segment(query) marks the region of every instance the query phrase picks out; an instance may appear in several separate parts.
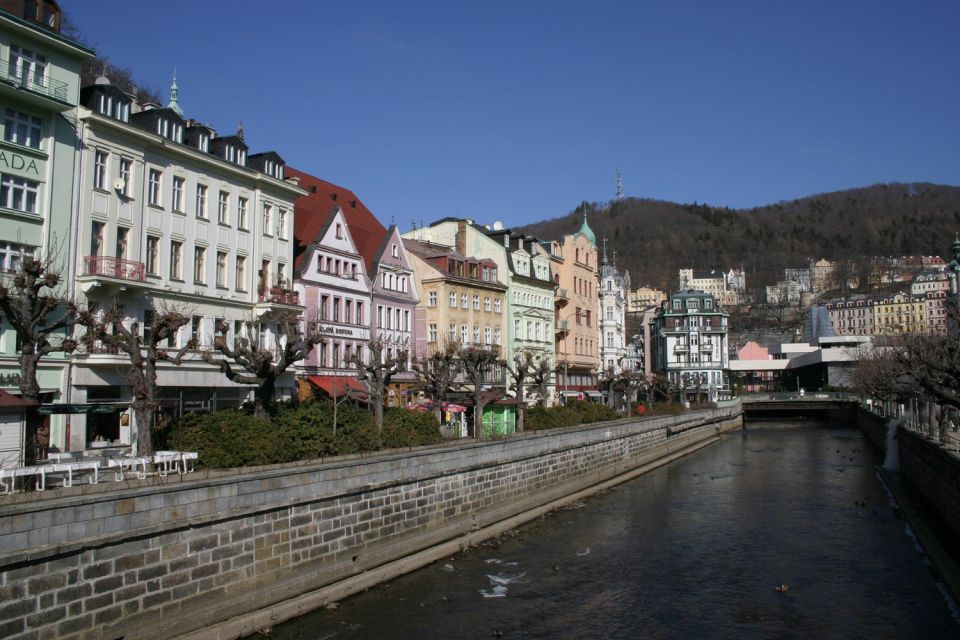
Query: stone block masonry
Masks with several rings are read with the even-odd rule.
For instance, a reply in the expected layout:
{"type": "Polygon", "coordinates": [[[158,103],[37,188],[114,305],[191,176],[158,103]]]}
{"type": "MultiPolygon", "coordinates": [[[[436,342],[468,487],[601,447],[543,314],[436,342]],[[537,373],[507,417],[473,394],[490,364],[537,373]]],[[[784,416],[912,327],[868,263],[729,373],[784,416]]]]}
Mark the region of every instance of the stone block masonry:
{"type": "MultiPolygon", "coordinates": [[[[45,640],[49,638],[170,638],[207,629],[209,637],[235,637],[256,630],[237,623],[256,611],[280,612],[279,604],[334,585],[375,580],[376,570],[385,564],[408,561],[407,571],[423,564],[408,560],[433,548],[484,534],[488,527],[523,519],[524,515],[642,466],[712,440],[721,431],[741,426],[739,406],[660,418],[625,420],[565,430],[528,433],[500,441],[457,443],[331,463],[305,463],[210,474],[187,482],[84,493],[81,486],[0,500],[0,637],[45,640]]],[[[268,613],[269,624],[305,611],[286,606],[281,613],[268,613]]]]}

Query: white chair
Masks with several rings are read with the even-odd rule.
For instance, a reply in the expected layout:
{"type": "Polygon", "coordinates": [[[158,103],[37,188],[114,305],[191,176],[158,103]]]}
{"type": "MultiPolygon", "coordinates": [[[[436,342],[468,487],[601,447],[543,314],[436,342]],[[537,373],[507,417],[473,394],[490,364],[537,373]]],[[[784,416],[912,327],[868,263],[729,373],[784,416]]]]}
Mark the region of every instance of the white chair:
{"type": "Polygon", "coordinates": [[[115,469],[114,476],[117,481],[124,480],[125,476],[124,472],[128,469],[135,474],[138,479],[145,479],[148,473],[147,469],[148,465],[152,463],[152,458],[144,457],[120,456],[122,457],[107,458],[107,467],[115,469]]]}
{"type": "Polygon", "coordinates": [[[153,457],[153,462],[157,467],[160,476],[165,476],[172,472],[176,472],[182,474],[193,471],[193,466],[188,462],[197,460],[199,455],[195,452],[175,451],[157,451],[153,457]]]}

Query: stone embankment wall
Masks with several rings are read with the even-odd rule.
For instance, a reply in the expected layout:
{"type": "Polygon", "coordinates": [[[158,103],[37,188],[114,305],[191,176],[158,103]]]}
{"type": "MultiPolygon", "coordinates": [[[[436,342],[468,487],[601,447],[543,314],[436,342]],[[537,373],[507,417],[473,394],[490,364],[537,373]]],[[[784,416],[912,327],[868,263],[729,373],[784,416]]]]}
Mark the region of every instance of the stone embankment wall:
{"type": "Polygon", "coordinates": [[[0,637],[44,640],[48,638],[164,638],[193,633],[194,637],[235,637],[275,623],[325,602],[314,594],[340,589],[323,598],[339,597],[390,577],[383,567],[393,566],[393,576],[434,560],[429,550],[448,553],[497,532],[494,528],[517,524],[562,500],[651,463],[713,441],[720,432],[742,425],[738,405],[678,416],[613,422],[581,428],[522,434],[508,439],[419,449],[373,457],[187,475],[176,482],[142,481],[120,488],[114,483],[0,497],[0,637]]]}
{"type": "MultiPolygon", "coordinates": [[[[918,496],[948,524],[956,535],[960,536],[960,454],[943,447],[934,438],[906,429],[898,429],[896,441],[898,447],[900,476],[902,482],[918,496]]],[[[858,413],[858,422],[861,429],[873,443],[885,452],[887,441],[887,425],[890,419],[860,409],[858,413]]]]}

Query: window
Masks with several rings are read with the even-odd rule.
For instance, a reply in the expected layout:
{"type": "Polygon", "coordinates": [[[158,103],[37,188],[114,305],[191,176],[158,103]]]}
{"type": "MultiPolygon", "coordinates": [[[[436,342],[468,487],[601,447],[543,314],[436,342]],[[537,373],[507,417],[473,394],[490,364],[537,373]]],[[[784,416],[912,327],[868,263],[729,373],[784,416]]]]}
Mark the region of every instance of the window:
{"type": "Polygon", "coordinates": [[[492,331],[490,327],[484,327],[484,344],[489,345],[492,343],[492,331]]]}
{"type": "Polygon", "coordinates": [[[205,283],[205,264],[206,248],[201,246],[195,246],[194,255],[194,282],[200,284],[205,283]]]}
{"type": "Polygon", "coordinates": [[[476,310],[480,310],[480,298],[478,295],[474,295],[473,298],[473,309],[476,310]]]}
{"type": "Polygon", "coordinates": [[[348,299],[344,299],[344,322],[349,323],[351,319],[352,315],[352,300],[348,299]]]}
{"type": "Polygon", "coordinates": [[[397,244],[393,244],[391,253],[394,258],[398,257],[399,253],[397,244]]]}
{"type": "Polygon", "coordinates": [[[194,347],[200,346],[202,337],[201,333],[202,317],[194,315],[191,319],[191,340],[193,343],[194,347]]]}
{"type": "Polygon", "coordinates": [[[91,235],[90,256],[102,257],[105,224],[101,222],[93,221],[91,228],[91,235]]]}
{"type": "Polygon", "coordinates": [[[218,223],[225,225],[229,224],[229,193],[220,190],[218,198],[218,223]]]}
{"type": "Polygon", "coordinates": [[[378,328],[384,328],[384,308],[382,305],[378,305],[377,310],[377,324],[378,328]]]}
{"type": "Polygon", "coordinates": [[[449,296],[449,305],[452,309],[457,307],[457,296],[455,292],[451,292],[449,296]]]}
{"type": "Polygon", "coordinates": [[[340,322],[340,313],[341,299],[336,296],[332,298],[332,321],[336,322],[340,322]]]}
{"type": "Polygon", "coordinates": [[[93,176],[93,187],[102,190],[106,189],[106,180],[108,168],[108,153],[100,150],[95,150],[95,160],[93,176]]]}
{"type": "Polygon", "coordinates": [[[336,238],[339,239],[343,239],[342,228],[342,224],[338,223],[336,225],[336,238]]]}
{"type": "Polygon", "coordinates": [[[184,213],[185,211],[184,198],[184,192],[185,182],[184,178],[178,177],[174,177],[173,179],[172,196],[173,194],[172,203],[172,207],[173,211],[184,213]]]}
{"type": "Polygon", "coordinates": [[[118,227],[117,232],[115,256],[120,259],[127,259],[127,250],[128,244],[129,228],[122,227],[118,227]]]}
{"type": "Polygon", "coordinates": [[[208,218],[207,211],[207,185],[198,184],[196,191],[196,216],[199,218],[206,219],[208,218]]]}
{"type": "Polygon", "coordinates": [[[494,343],[498,345],[502,344],[501,343],[501,329],[498,327],[494,329],[494,343]]]}
{"type": "Polygon", "coordinates": [[[489,297],[485,297],[484,302],[484,310],[488,312],[492,311],[491,310],[491,298],[489,297]]]}
{"type": "Polygon", "coordinates": [[[367,324],[365,323],[363,309],[364,311],[364,303],[361,301],[356,301],[356,318],[355,323],[359,325],[367,324]]]}
{"type": "Polygon", "coordinates": [[[150,169],[148,175],[148,204],[155,206],[161,206],[161,171],[154,169],[150,169]]]}
{"type": "Polygon", "coordinates": [[[428,341],[432,343],[437,342],[437,324],[429,324],[429,337],[428,341]]]}
{"type": "Polygon", "coordinates": [[[238,200],[238,208],[237,225],[239,229],[248,230],[247,220],[248,202],[247,198],[240,197],[238,200]]]}
{"type": "Polygon", "coordinates": [[[449,324],[449,340],[451,343],[456,341],[457,332],[455,324],[449,324]]]}
{"type": "Polygon", "coordinates": [[[263,212],[263,234],[268,236],[273,234],[272,225],[272,205],[264,205],[263,212]]]}
{"type": "Polygon", "coordinates": [[[496,314],[497,313],[501,313],[501,299],[497,298],[494,305],[496,314]]]}
{"type": "Polygon", "coordinates": [[[170,279],[182,280],[183,243],[179,241],[171,241],[170,250],[170,279]]]}
{"type": "Polygon", "coordinates": [[[132,190],[131,184],[132,174],[132,160],[128,158],[121,158],[119,161],[119,169],[118,176],[122,183],[119,191],[121,196],[129,197],[132,190]]]}
{"type": "Polygon", "coordinates": [[[151,275],[157,275],[158,271],[158,256],[160,237],[148,235],[146,241],[146,272],[151,275]]]}
{"type": "Polygon", "coordinates": [[[613,333],[611,332],[607,332],[607,346],[608,348],[612,348],[614,346],[613,341],[613,333]]]}
{"type": "Polygon", "coordinates": [[[515,335],[515,339],[522,339],[521,328],[521,319],[515,319],[514,323],[515,335]]]}
{"type": "Polygon", "coordinates": [[[466,309],[468,308],[468,295],[464,292],[461,296],[461,308],[466,309]]]}
{"type": "Polygon", "coordinates": [[[35,148],[39,148],[42,134],[42,120],[37,117],[8,108],[6,109],[4,139],[7,142],[35,148]]]}
{"type": "Polygon", "coordinates": [[[29,86],[35,85],[41,87],[46,87],[46,57],[16,45],[10,45],[9,75],[19,79],[24,85],[29,86]]]}
{"type": "Polygon", "coordinates": [[[433,307],[437,306],[437,291],[430,291],[428,294],[428,306],[433,307]]]}
{"type": "Polygon", "coordinates": [[[238,255],[236,258],[235,269],[235,288],[239,291],[246,291],[246,257],[238,255]]]}
{"type": "Polygon", "coordinates": [[[464,323],[461,327],[461,342],[465,345],[468,341],[468,326],[464,323]]]}
{"type": "Polygon", "coordinates": [[[278,209],[278,237],[281,239],[286,239],[287,235],[287,211],[284,209],[278,209]]]}
{"type": "Polygon", "coordinates": [[[227,285],[227,252],[221,251],[217,251],[216,276],[216,286],[224,289],[227,285]]]}
{"type": "Polygon", "coordinates": [[[480,327],[475,325],[473,328],[473,340],[474,344],[479,344],[480,342],[480,327]]]}
{"type": "Polygon", "coordinates": [[[30,213],[37,213],[39,183],[29,180],[17,178],[9,175],[1,175],[0,180],[0,207],[30,213]]]}

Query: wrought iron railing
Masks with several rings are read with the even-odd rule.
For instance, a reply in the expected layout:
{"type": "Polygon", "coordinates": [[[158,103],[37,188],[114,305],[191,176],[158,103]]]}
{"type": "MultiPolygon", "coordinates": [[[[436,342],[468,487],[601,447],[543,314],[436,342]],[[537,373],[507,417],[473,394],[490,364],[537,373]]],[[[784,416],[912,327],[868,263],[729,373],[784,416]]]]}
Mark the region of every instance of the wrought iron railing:
{"type": "Polygon", "coordinates": [[[16,65],[11,65],[9,60],[0,58],[0,80],[62,102],[68,102],[68,84],[64,82],[50,78],[46,75],[39,77],[16,65]]]}
{"type": "Polygon", "coordinates": [[[106,256],[88,256],[84,258],[86,276],[102,276],[125,280],[141,282],[146,282],[144,263],[106,256]]]}
{"type": "Polygon", "coordinates": [[[264,303],[268,303],[294,305],[299,305],[299,295],[296,291],[279,287],[272,287],[268,288],[261,288],[258,290],[259,296],[259,302],[264,303]]]}

